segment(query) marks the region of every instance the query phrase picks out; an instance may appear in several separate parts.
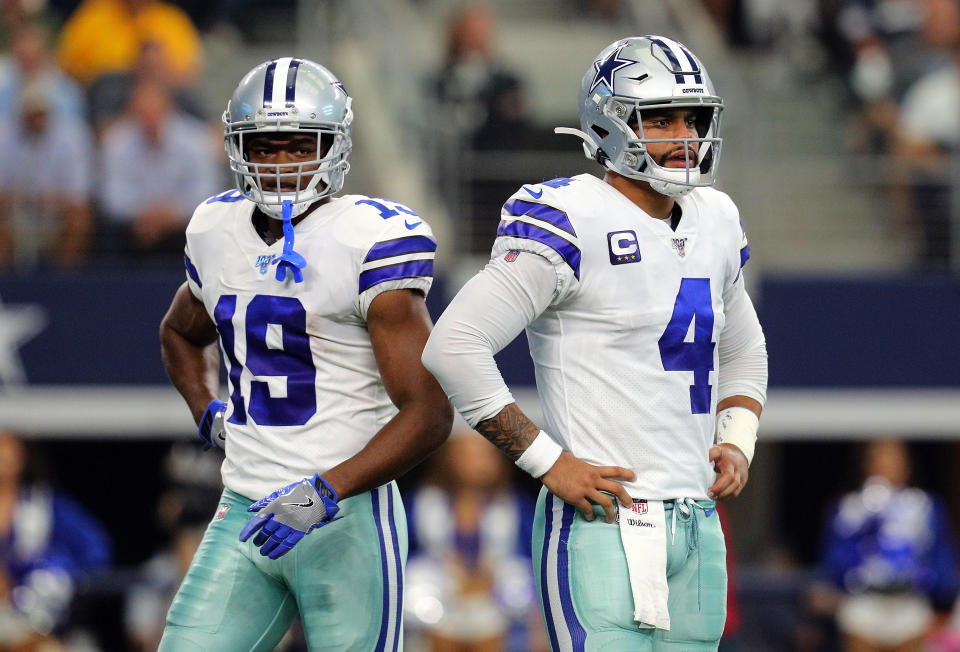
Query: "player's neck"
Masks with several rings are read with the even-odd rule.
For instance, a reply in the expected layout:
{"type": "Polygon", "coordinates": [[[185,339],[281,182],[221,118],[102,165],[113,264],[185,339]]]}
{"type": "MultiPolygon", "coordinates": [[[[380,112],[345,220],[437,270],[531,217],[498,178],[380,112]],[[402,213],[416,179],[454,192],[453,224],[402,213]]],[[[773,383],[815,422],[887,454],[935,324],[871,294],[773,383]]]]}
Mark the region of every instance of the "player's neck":
{"type": "MultiPolygon", "coordinates": [[[[282,220],[270,217],[257,208],[252,215],[253,224],[257,232],[267,245],[271,245],[283,238],[282,220]]],[[[313,203],[305,212],[291,220],[291,224],[295,226],[322,205],[330,202],[330,197],[327,196],[313,203]]]]}
{"type": "Polygon", "coordinates": [[[664,220],[671,218],[676,202],[675,198],[658,193],[652,189],[647,182],[631,179],[608,170],[604,176],[604,182],[612,186],[649,215],[657,219],[664,220]]]}

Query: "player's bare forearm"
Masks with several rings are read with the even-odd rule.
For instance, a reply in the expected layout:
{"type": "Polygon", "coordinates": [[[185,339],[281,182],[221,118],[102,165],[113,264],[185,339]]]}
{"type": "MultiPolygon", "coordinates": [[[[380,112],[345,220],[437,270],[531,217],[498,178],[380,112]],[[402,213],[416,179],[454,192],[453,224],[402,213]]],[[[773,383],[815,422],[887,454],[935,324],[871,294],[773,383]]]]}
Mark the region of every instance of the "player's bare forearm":
{"type": "MultiPolygon", "coordinates": [[[[710,448],[708,455],[709,460],[713,463],[717,478],[713,484],[708,490],[708,497],[713,499],[724,500],[735,498],[740,494],[747,484],[749,476],[749,461],[741,449],[733,443],[721,443],[710,448]]],[[[718,403],[717,412],[733,407],[741,407],[753,411],[759,418],[763,407],[759,401],[744,395],[735,395],[721,399],[718,403]]]]}
{"type": "Polygon", "coordinates": [[[378,295],[371,304],[368,314],[368,330],[385,388],[398,412],[372,439],[360,452],[332,469],[320,472],[337,493],[341,499],[367,491],[399,477],[415,466],[441,445],[449,435],[452,424],[453,410],[440,385],[422,365],[420,357],[431,328],[431,321],[422,295],[409,290],[391,290],[378,295]]]}
{"type": "Polygon", "coordinates": [[[340,499],[371,490],[401,476],[413,468],[443,444],[450,432],[452,424],[452,409],[442,391],[437,397],[405,404],[391,421],[387,423],[361,451],[346,461],[321,474],[337,492],[340,499]]]}
{"type": "Polygon", "coordinates": [[[530,420],[526,416],[515,402],[505,407],[494,417],[480,421],[475,429],[515,462],[532,443],[539,433],[539,428],[530,420]]]}
{"type": "Polygon", "coordinates": [[[178,290],[160,326],[161,355],[165,370],[172,383],[184,398],[190,409],[195,422],[199,421],[210,401],[217,396],[219,385],[219,352],[217,348],[217,331],[201,302],[194,298],[185,282],[178,290]]]}

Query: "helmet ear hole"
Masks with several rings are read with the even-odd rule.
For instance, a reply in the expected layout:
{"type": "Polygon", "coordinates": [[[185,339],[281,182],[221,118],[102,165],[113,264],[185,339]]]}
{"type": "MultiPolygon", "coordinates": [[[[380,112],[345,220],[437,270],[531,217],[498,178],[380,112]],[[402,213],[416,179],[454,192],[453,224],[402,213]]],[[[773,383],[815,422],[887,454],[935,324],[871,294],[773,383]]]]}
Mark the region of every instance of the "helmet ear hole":
{"type": "Polygon", "coordinates": [[[591,125],[591,129],[602,139],[606,138],[609,134],[609,132],[602,128],[596,125],[591,125]]]}
{"type": "Polygon", "coordinates": [[[320,134],[318,145],[318,158],[323,158],[329,153],[333,144],[334,138],[333,134],[327,133],[320,134]]]}
{"type": "Polygon", "coordinates": [[[695,110],[695,125],[699,138],[705,138],[709,131],[714,113],[714,108],[703,107],[695,110]]]}
{"type": "Polygon", "coordinates": [[[709,173],[712,166],[713,160],[713,148],[711,147],[706,153],[702,162],[699,167],[700,172],[703,174],[709,173]]]}

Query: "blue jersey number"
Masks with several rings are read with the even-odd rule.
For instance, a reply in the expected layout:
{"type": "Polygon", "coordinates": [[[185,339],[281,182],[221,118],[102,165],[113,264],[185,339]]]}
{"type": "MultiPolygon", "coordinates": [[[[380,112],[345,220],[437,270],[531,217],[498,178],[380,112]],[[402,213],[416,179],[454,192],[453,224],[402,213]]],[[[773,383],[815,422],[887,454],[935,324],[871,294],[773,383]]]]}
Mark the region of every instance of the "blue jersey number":
{"type": "Polygon", "coordinates": [[[403,205],[388,199],[378,198],[377,200],[369,199],[357,200],[354,205],[369,205],[377,209],[381,218],[386,219],[393,217],[402,213],[414,216],[419,216],[416,212],[403,205]]]}
{"type": "Polygon", "coordinates": [[[711,405],[711,393],[712,387],[709,383],[709,372],[714,369],[713,356],[715,344],[712,340],[714,313],[712,305],[710,282],[708,278],[682,278],[671,318],[658,342],[663,366],[666,371],[693,371],[694,382],[690,387],[691,410],[693,414],[709,413],[711,405]],[[685,341],[691,321],[695,322],[693,341],[685,341]]]}
{"type": "Polygon", "coordinates": [[[236,355],[233,320],[236,310],[237,296],[224,294],[218,301],[214,315],[227,363],[228,373],[233,390],[230,397],[233,408],[229,421],[239,425],[246,423],[248,413],[257,424],[267,426],[283,426],[304,425],[317,411],[315,388],[316,372],[306,328],[306,310],[297,298],[256,295],[247,306],[244,319],[246,338],[246,366],[254,377],[281,377],[286,379],[286,397],[271,397],[267,382],[252,379],[248,407],[240,390],[242,366],[236,355]]]}

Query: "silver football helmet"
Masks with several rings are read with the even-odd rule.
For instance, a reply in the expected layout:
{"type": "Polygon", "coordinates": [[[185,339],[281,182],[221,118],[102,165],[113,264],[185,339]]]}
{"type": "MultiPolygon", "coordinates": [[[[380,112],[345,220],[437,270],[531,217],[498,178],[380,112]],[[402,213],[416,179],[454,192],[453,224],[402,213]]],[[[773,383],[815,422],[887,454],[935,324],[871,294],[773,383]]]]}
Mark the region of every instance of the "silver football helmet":
{"type": "Polygon", "coordinates": [[[577,135],[583,139],[585,155],[624,177],[646,180],[656,192],[675,197],[685,195],[695,187],[712,185],[715,181],[721,146],[719,134],[720,116],[723,106],[703,65],[683,44],[662,36],[649,35],[618,40],[601,52],[583,77],[579,97],[580,129],[556,128],[556,132],[577,135]],[[697,138],[647,138],[643,135],[641,112],[656,109],[686,107],[695,108],[697,138]],[[670,168],[659,165],[647,152],[647,144],[654,142],[682,142],[689,154],[691,143],[698,143],[697,161],[688,161],[686,168],[670,168]]]}
{"type": "Polygon", "coordinates": [[[256,203],[265,214],[281,220],[283,201],[293,202],[293,218],[302,213],[316,200],[341,190],[349,165],[347,158],[351,150],[352,101],[341,82],[323,66],[305,59],[285,57],[265,62],[255,67],[243,77],[228,103],[223,118],[225,146],[238,189],[256,203]],[[252,163],[247,159],[245,143],[251,136],[270,132],[302,132],[315,134],[317,138],[317,157],[313,160],[282,165],[252,163]],[[279,192],[281,179],[298,189],[292,192],[279,192]],[[264,179],[269,181],[268,186],[278,191],[264,189],[264,179]],[[310,181],[302,188],[301,180],[306,177],[310,181]]]}

